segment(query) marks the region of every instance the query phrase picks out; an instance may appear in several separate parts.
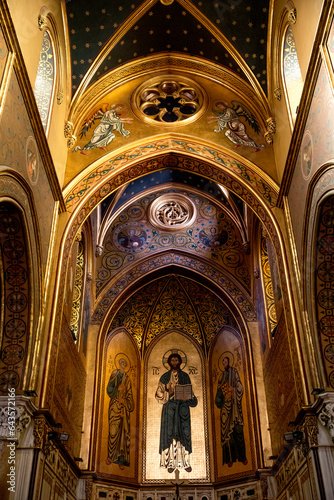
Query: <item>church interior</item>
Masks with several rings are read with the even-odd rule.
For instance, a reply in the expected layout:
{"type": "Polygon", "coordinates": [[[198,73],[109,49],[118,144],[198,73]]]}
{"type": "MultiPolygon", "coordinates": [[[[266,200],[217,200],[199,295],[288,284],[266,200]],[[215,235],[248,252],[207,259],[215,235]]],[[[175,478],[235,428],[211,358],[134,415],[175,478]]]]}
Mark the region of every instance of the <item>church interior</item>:
{"type": "Polygon", "coordinates": [[[35,0],[0,0],[0,498],[6,500],[317,500],[334,498],[334,0],[35,0]]]}

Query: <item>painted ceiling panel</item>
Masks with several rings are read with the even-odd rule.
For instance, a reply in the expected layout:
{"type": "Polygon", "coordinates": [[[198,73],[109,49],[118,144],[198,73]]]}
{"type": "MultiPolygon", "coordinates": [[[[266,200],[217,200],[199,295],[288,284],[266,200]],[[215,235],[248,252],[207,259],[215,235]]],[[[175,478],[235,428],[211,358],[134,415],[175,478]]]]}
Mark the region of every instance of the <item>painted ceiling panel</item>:
{"type": "Polygon", "coordinates": [[[267,37],[269,4],[269,0],[236,0],[212,1],[205,0],[194,2],[201,11],[224,35],[229,40],[244,59],[255,75],[265,92],[267,91],[266,60],[267,37]]]}
{"type": "Polygon", "coordinates": [[[233,70],[246,79],[238,65],[216,38],[191,14],[182,6],[175,1],[171,6],[165,6],[158,2],[130,29],[118,44],[108,55],[102,63],[94,77],[93,81],[108,71],[135,58],[166,51],[178,52],[195,56],[204,57],[229,68],[233,70]]]}
{"type": "MultiPolygon", "coordinates": [[[[133,59],[163,51],[172,51],[206,58],[218,64],[228,67],[244,78],[243,72],[228,52],[208,29],[186,9],[186,4],[195,6],[228,40],[246,61],[263,88],[266,92],[266,53],[269,0],[238,0],[186,2],[176,0],[170,5],[166,6],[157,1],[132,27],[129,23],[129,29],[101,63],[94,77],[95,80],[110,70],[133,59]]],[[[122,24],[126,28],[125,22],[138,7],[148,3],[137,0],[119,0],[111,2],[104,0],[82,0],[69,0],[66,4],[72,60],[72,75],[73,93],[77,89],[83,77],[108,40],[115,34],[122,24]]]]}
{"type": "Polygon", "coordinates": [[[72,59],[72,71],[73,91],[77,88],[92,62],[96,58],[104,44],[116,31],[125,20],[142,2],[142,0],[115,0],[111,1],[99,0],[68,0],[66,4],[72,59]]]}
{"type": "Polygon", "coordinates": [[[222,192],[215,183],[195,174],[179,170],[167,169],[148,174],[130,183],[126,188],[117,202],[114,211],[121,207],[125,203],[129,201],[133,197],[145,190],[155,186],[162,185],[166,183],[176,183],[194,187],[203,191],[213,196],[221,203],[230,206],[222,192]]]}

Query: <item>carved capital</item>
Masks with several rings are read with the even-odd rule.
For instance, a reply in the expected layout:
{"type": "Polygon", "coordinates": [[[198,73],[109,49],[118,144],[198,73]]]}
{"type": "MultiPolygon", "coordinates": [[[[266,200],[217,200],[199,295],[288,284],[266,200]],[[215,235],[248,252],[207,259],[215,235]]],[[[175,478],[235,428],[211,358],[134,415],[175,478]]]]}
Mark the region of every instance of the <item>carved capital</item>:
{"type": "Polygon", "coordinates": [[[321,422],[323,426],[327,428],[330,434],[333,444],[334,442],[334,403],[325,403],[319,415],[320,422],[321,422]]]}
{"type": "Polygon", "coordinates": [[[258,268],[255,268],[254,271],[254,277],[255,279],[259,279],[260,275],[260,272],[258,268]]]}
{"type": "Polygon", "coordinates": [[[319,445],[318,444],[318,420],[317,416],[313,415],[307,415],[305,418],[305,424],[308,438],[310,447],[319,445]]]}
{"type": "Polygon", "coordinates": [[[295,8],[293,8],[289,11],[288,16],[288,21],[290,25],[292,25],[296,24],[297,18],[297,13],[295,8]]]}
{"type": "Polygon", "coordinates": [[[15,439],[19,439],[23,432],[30,424],[32,420],[32,416],[35,409],[29,398],[22,396],[17,396],[13,402],[16,405],[12,407],[7,398],[0,398],[0,439],[6,439],[10,438],[15,439]]]}
{"type": "Polygon", "coordinates": [[[91,282],[93,280],[93,276],[91,272],[87,272],[86,277],[87,282],[91,282]]]}
{"type": "Polygon", "coordinates": [[[83,237],[82,239],[82,233],[81,231],[77,233],[75,237],[75,241],[78,242],[82,241],[83,237]]]}
{"type": "Polygon", "coordinates": [[[103,251],[103,246],[100,245],[96,245],[95,255],[97,258],[102,255],[103,251]]]}
{"type": "Polygon", "coordinates": [[[282,96],[282,92],[280,87],[276,87],[273,92],[275,98],[279,101],[281,100],[282,96]]]}
{"type": "Polygon", "coordinates": [[[47,27],[48,24],[46,16],[40,15],[38,17],[38,26],[40,31],[44,31],[47,27]]]}

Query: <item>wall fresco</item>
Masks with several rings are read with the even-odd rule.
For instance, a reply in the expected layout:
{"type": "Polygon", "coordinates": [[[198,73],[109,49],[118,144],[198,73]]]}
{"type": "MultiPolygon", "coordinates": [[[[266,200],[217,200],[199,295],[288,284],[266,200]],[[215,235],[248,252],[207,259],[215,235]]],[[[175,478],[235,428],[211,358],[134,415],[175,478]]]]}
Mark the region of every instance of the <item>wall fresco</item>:
{"type": "Polygon", "coordinates": [[[140,374],[140,366],[137,351],[128,334],[122,330],[107,337],[104,351],[103,372],[101,378],[98,433],[97,468],[101,476],[120,476],[131,482],[135,480],[138,468],[138,428],[139,406],[140,374]]]}
{"type": "Polygon", "coordinates": [[[205,389],[203,366],[200,355],[193,342],[188,337],[173,331],[164,336],[156,343],[148,356],[145,373],[145,411],[144,424],[145,428],[144,447],[144,462],[143,479],[147,481],[166,479],[175,479],[175,469],[179,470],[181,479],[208,479],[208,472],[206,460],[207,452],[207,438],[205,434],[205,389]],[[170,381],[171,375],[170,368],[167,362],[168,357],[171,353],[178,354],[181,358],[181,369],[182,373],[178,372],[178,378],[182,384],[191,384],[193,395],[184,396],[186,400],[177,406],[175,402],[176,394],[173,403],[172,392],[174,385],[169,391],[169,397],[165,387],[170,381]],[[168,455],[169,447],[169,441],[166,436],[174,437],[171,429],[169,433],[168,417],[166,412],[176,411],[174,418],[178,418],[176,408],[180,406],[184,419],[182,424],[185,436],[178,445],[176,440],[177,454],[176,462],[168,455]]]}
{"type": "Polygon", "coordinates": [[[174,189],[168,189],[153,193],[132,204],[120,214],[109,229],[103,243],[104,250],[97,262],[97,271],[96,286],[97,296],[107,286],[108,282],[122,270],[144,256],[162,251],[166,248],[195,252],[208,259],[216,261],[220,266],[224,267],[249,290],[250,286],[249,261],[249,256],[244,252],[240,233],[233,222],[222,209],[200,196],[182,190],[193,202],[197,209],[197,217],[195,223],[187,228],[174,233],[158,229],[152,225],[148,219],[147,212],[152,201],[165,193],[169,193],[172,200],[173,194],[181,191],[174,189]]]}
{"type": "Polygon", "coordinates": [[[250,418],[249,394],[248,383],[246,379],[244,352],[241,341],[237,333],[224,329],[216,338],[211,357],[211,364],[210,377],[212,382],[211,389],[211,396],[213,403],[212,414],[214,430],[215,456],[215,474],[218,479],[248,476],[255,465],[254,460],[254,450],[252,430],[250,418]]]}
{"type": "Polygon", "coordinates": [[[46,173],[43,167],[43,162],[38,150],[31,125],[17,79],[13,70],[10,80],[0,123],[0,163],[12,168],[21,174],[31,188],[33,194],[35,205],[39,215],[38,220],[40,234],[44,235],[41,241],[42,257],[42,263],[45,271],[48,254],[50,237],[52,225],[54,209],[54,204],[49,202],[53,197],[47,177],[46,173]]]}
{"type": "Polygon", "coordinates": [[[322,62],[319,72],[310,107],[303,137],[291,183],[288,195],[288,200],[295,239],[296,248],[300,262],[302,261],[303,218],[299,215],[305,212],[307,192],[311,179],[318,169],[325,163],[333,159],[334,151],[334,100],[333,91],[327,75],[325,66],[322,62]]]}

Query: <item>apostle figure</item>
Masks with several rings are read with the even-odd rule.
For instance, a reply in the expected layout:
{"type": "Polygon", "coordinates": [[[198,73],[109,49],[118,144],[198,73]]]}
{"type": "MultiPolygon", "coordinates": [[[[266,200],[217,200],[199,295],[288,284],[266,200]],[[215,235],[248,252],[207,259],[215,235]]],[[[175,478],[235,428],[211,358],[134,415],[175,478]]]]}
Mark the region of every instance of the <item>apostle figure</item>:
{"type": "Polygon", "coordinates": [[[168,358],[167,362],[171,369],[161,376],[155,396],[158,402],[162,404],[160,439],[160,445],[159,449],[160,457],[160,467],[167,468],[169,473],[183,469],[188,472],[191,472],[192,468],[190,464],[190,455],[192,452],[191,431],[190,408],[197,406],[197,398],[193,395],[189,375],[181,369],[182,357],[177,353],[172,353],[168,358]]]}
{"type": "Polygon", "coordinates": [[[118,464],[121,470],[130,465],[130,414],[134,409],[134,403],[130,378],[125,371],[128,364],[127,359],[119,358],[119,369],[114,370],[111,374],[107,388],[107,393],[110,398],[109,409],[109,426],[108,449],[108,457],[105,463],[108,465],[112,463],[118,464]]]}
{"type": "Polygon", "coordinates": [[[230,362],[229,357],[224,357],[223,361],[224,371],[219,375],[215,404],[220,410],[221,442],[223,450],[223,465],[227,464],[230,468],[237,460],[245,465],[248,463],[245,452],[245,444],[243,430],[242,399],[243,393],[243,387],[237,369],[234,367],[230,366],[230,362]]]}

